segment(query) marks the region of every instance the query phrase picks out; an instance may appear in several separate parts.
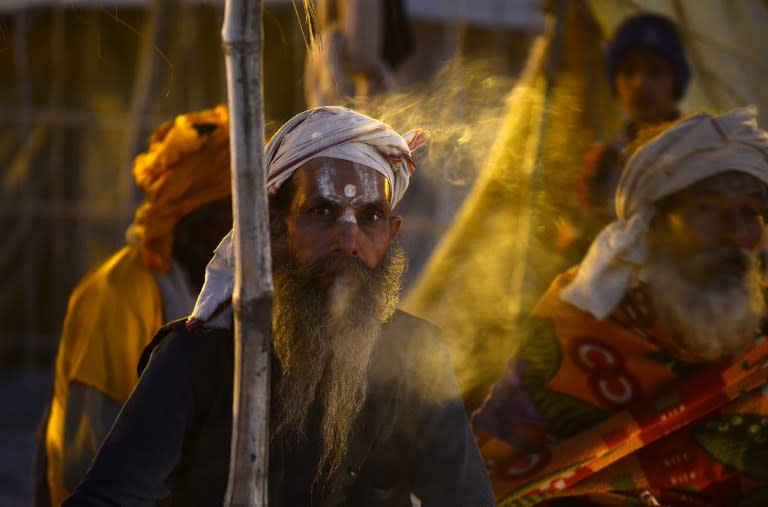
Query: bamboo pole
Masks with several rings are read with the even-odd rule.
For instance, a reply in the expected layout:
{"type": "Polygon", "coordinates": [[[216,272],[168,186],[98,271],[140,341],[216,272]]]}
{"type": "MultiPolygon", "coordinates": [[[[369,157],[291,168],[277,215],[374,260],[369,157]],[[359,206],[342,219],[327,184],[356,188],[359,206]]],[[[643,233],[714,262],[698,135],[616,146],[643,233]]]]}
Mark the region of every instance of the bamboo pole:
{"type": "Polygon", "coordinates": [[[233,296],[235,347],[232,435],[229,478],[224,506],[266,506],[268,502],[268,469],[271,307],[272,298],[267,199],[263,154],[264,131],[261,70],[261,14],[262,0],[226,0],[222,36],[226,62],[230,119],[230,147],[232,155],[233,211],[235,234],[235,279],[233,296]]]}

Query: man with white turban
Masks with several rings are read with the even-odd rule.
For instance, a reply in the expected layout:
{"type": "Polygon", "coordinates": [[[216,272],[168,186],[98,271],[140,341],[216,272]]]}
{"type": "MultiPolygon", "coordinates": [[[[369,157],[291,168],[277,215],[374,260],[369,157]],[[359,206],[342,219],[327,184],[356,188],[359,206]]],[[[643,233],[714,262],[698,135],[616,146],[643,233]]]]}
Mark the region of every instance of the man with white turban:
{"type": "Polygon", "coordinates": [[[765,245],[764,216],[768,208],[768,135],[757,127],[755,109],[743,107],[722,115],[697,114],[675,123],[637,150],[624,169],[615,197],[617,219],[598,235],[580,266],[558,277],[533,311],[530,326],[508,368],[472,419],[497,497],[505,505],[619,505],[642,501],[642,505],[764,505],[768,496],[768,407],[766,313],[759,267],[765,245]]]}
{"type": "MultiPolygon", "coordinates": [[[[270,421],[269,492],[271,506],[411,506],[415,498],[423,506],[492,506],[493,500],[486,472],[467,421],[444,344],[435,326],[395,309],[405,260],[396,238],[402,220],[391,211],[404,194],[415,166],[410,152],[425,141],[423,134],[415,130],[401,137],[386,124],[341,107],[321,107],[296,115],[277,132],[266,148],[274,292],[272,339],[274,353],[270,421]]],[[[64,506],[145,505],[221,505],[226,487],[230,449],[233,352],[231,308],[233,252],[231,232],[220,244],[208,266],[205,283],[191,317],[163,326],[141,360],[141,379],[79,488],[64,506]]]]}

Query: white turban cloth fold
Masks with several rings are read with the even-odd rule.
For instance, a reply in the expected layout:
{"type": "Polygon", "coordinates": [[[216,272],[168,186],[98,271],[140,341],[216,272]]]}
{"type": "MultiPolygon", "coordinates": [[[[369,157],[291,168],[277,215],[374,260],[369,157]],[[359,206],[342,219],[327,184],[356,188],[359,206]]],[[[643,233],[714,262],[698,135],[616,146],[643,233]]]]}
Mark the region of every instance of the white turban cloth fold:
{"type": "MultiPolygon", "coordinates": [[[[394,208],[404,195],[415,167],[411,153],[426,143],[426,134],[420,130],[412,130],[401,136],[387,124],[341,106],[324,106],[305,111],[295,116],[283,125],[272,138],[265,148],[265,165],[267,173],[267,189],[270,194],[275,194],[283,183],[308,161],[320,157],[337,158],[361,164],[382,174],[391,184],[390,207],[394,208]]],[[[206,268],[205,282],[189,321],[188,327],[193,327],[207,321],[231,299],[234,283],[234,228],[224,238],[214,252],[214,256],[206,268]]],[[[229,313],[209,323],[218,327],[228,327],[229,313]]]]}
{"type": "Polygon", "coordinates": [[[387,124],[343,107],[335,106],[325,106],[306,111],[295,116],[282,126],[268,144],[265,151],[265,164],[267,168],[267,188],[273,195],[283,182],[290,178],[297,169],[312,159],[323,157],[343,159],[370,167],[386,177],[392,189],[390,205],[393,209],[404,195],[415,167],[411,153],[425,142],[425,135],[420,130],[413,130],[401,136],[387,124]]]}
{"type": "Polygon", "coordinates": [[[604,228],[593,242],[574,279],[560,294],[561,299],[591,313],[598,319],[606,318],[620,302],[629,287],[636,282],[645,261],[647,250],[647,230],[655,211],[654,204],[662,198],[680,191],[706,178],[728,171],[740,171],[751,175],[768,185],[768,134],[758,128],[756,107],[737,108],[722,115],[698,114],[678,122],[638,149],[626,164],[615,194],[615,207],[618,219],[604,228]]]}

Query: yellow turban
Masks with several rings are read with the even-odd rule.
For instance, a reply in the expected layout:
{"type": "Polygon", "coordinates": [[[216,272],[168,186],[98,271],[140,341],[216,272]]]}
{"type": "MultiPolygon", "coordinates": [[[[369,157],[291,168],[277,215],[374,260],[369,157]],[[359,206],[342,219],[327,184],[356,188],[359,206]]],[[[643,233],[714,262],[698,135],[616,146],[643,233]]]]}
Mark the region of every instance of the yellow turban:
{"type": "Polygon", "coordinates": [[[129,242],[140,245],[145,265],[156,272],[165,272],[169,269],[173,243],[173,231],[176,224],[184,217],[202,205],[230,196],[231,191],[228,115],[225,105],[212,109],[180,115],[174,120],[166,123],[157,128],[151,137],[148,151],[136,157],[133,167],[133,175],[138,186],[145,193],[145,200],[135,213],[134,220],[127,233],[129,242]]]}

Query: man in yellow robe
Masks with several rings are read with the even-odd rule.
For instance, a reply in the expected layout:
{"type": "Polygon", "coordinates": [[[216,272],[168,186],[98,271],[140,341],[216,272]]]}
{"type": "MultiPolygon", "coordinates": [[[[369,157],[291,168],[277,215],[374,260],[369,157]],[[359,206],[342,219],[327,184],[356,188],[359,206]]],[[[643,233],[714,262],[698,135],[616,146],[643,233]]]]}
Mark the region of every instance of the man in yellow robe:
{"type": "Polygon", "coordinates": [[[760,267],[765,243],[764,216],[768,210],[768,134],[757,128],[755,109],[743,108],[718,116],[700,114],[681,120],[639,148],[627,164],[616,193],[617,220],[600,232],[580,267],[558,277],[532,313],[528,329],[503,378],[498,381],[472,419],[500,505],[576,505],[755,506],[768,504],[768,345],[760,267]]]}
{"type": "Polygon", "coordinates": [[[214,248],[231,227],[230,170],[228,115],[226,107],[220,107],[182,115],[158,128],[151,137],[149,149],[134,160],[133,172],[137,185],[145,192],[145,200],[136,212],[133,223],[127,231],[128,244],[86,275],[75,287],[69,301],[55,366],[53,393],[45,435],[46,472],[51,505],[60,505],[82,478],[123,403],[127,399],[137,380],[137,365],[142,351],[162,323],[190,314],[203,281],[205,266],[212,256],[214,248]]]}

